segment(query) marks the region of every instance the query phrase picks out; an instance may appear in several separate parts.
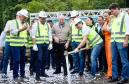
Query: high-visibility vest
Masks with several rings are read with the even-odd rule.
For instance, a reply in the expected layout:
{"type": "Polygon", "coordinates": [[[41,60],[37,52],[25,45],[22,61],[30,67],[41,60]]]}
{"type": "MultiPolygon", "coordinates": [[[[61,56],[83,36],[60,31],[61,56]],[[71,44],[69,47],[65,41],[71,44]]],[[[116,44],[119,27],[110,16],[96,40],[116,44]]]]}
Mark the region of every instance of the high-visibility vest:
{"type": "Polygon", "coordinates": [[[126,29],[125,26],[125,19],[124,21],[125,17],[126,19],[127,13],[123,12],[119,14],[117,18],[115,16],[112,20],[111,27],[111,42],[115,42],[113,41],[118,42],[124,42],[126,29]]]}
{"type": "Polygon", "coordinates": [[[82,38],[82,31],[77,29],[75,25],[73,24],[71,25],[72,31],[72,42],[81,42],[82,38]]]}
{"type": "Polygon", "coordinates": [[[32,39],[29,35],[28,40],[28,47],[32,47],[33,45],[32,39]]]}
{"type": "Polygon", "coordinates": [[[89,45],[93,47],[98,44],[103,42],[103,41],[99,34],[93,29],[92,28],[90,32],[87,36],[87,38],[89,42],[89,45]]]}
{"type": "Polygon", "coordinates": [[[44,25],[38,22],[37,25],[36,38],[36,44],[44,44],[44,43],[48,44],[49,42],[49,36],[48,32],[49,32],[48,24],[46,22],[44,25]]]}
{"type": "Polygon", "coordinates": [[[10,34],[8,32],[6,35],[5,42],[10,42],[10,34]]]}
{"type": "Polygon", "coordinates": [[[33,46],[32,37],[31,37],[29,32],[26,33],[28,34],[27,37],[28,35],[27,39],[28,43],[27,41],[27,47],[32,47],[33,46]]]}
{"type": "MultiPolygon", "coordinates": [[[[10,37],[10,46],[17,46],[18,47],[27,46],[27,31],[25,30],[21,32],[16,35],[12,35],[11,33],[10,37]]],[[[13,21],[16,22],[13,24],[16,24],[18,30],[19,27],[19,24],[17,20],[13,21]]]]}

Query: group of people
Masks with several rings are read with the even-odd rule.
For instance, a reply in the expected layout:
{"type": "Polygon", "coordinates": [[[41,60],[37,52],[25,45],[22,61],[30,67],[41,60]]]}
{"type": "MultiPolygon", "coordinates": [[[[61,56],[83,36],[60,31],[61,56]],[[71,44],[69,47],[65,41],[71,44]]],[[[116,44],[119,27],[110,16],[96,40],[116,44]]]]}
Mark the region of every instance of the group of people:
{"type": "Polygon", "coordinates": [[[129,25],[129,16],[127,12],[123,11],[121,13],[120,7],[115,2],[109,6],[109,10],[104,12],[103,15],[98,16],[98,20],[96,24],[92,17],[88,17],[85,21],[80,18],[78,12],[74,10],[70,12],[70,21],[68,22],[65,21],[65,16],[61,15],[57,18],[59,22],[54,23],[50,20],[48,21],[46,20],[47,16],[44,11],[40,11],[38,15],[38,19],[33,20],[30,25],[27,22],[28,17],[29,13],[26,9],[22,9],[16,13],[16,19],[11,20],[7,21],[7,22],[3,31],[0,38],[0,50],[3,50],[3,57],[1,63],[2,68],[1,69],[2,73],[4,74],[3,77],[7,77],[7,72],[8,62],[10,58],[11,68],[13,71],[13,78],[16,82],[19,78],[22,79],[26,78],[25,74],[26,54],[26,48],[29,47],[30,49],[30,75],[33,75],[33,73],[36,73],[35,78],[36,80],[41,81],[41,77],[50,77],[46,74],[45,69],[50,69],[50,62],[52,62],[52,68],[56,70],[53,74],[61,74],[61,66],[63,66],[63,72],[66,77],[67,73],[66,61],[64,53],[66,51],[70,51],[72,50],[76,52],[69,56],[69,61],[71,74],[79,73],[79,76],[83,76],[85,67],[87,72],[89,71],[91,80],[97,79],[96,78],[97,73],[102,71],[106,71],[105,77],[109,79],[109,82],[114,82],[118,81],[118,84],[122,84],[128,82],[129,76],[128,48],[129,28],[128,23],[129,25]],[[121,63],[121,75],[119,69],[119,60],[121,63]],[[80,49],[85,48],[86,46],[87,50],[79,51],[80,49]],[[120,75],[120,80],[118,79],[120,75]]]}

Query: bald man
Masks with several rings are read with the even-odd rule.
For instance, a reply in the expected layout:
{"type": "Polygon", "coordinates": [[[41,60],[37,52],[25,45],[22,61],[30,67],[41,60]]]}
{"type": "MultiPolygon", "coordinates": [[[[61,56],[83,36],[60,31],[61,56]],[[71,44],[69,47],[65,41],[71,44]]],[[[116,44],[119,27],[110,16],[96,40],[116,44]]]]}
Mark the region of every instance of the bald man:
{"type": "Polygon", "coordinates": [[[66,60],[65,59],[64,52],[69,46],[69,45],[71,38],[71,34],[70,25],[65,22],[65,17],[62,15],[60,15],[58,19],[59,21],[59,23],[58,24],[54,24],[52,30],[52,34],[54,41],[54,48],[56,55],[55,54],[56,58],[56,69],[54,73],[54,74],[58,74],[61,73],[61,64],[63,66],[64,72],[64,76],[67,75],[66,60]]]}

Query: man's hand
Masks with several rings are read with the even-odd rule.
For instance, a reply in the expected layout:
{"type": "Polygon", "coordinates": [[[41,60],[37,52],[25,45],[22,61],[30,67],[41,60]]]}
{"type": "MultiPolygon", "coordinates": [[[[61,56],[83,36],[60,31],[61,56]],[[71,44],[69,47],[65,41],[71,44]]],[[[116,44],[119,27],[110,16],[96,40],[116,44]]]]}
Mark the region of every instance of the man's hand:
{"type": "Polygon", "coordinates": [[[65,49],[68,49],[69,45],[69,43],[66,43],[65,45],[65,49]]]}
{"type": "Polygon", "coordinates": [[[25,23],[24,22],[23,27],[22,29],[26,30],[28,27],[27,23],[25,23]]]}
{"type": "Polygon", "coordinates": [[[123,42],[123,46],[124,48],[128,47],[128,41],[124,41],[126,42],[123,42]]]}
{"type": "Polygon", "coordinates": [[[59,43],[59,38],[55,37],[54,36],[54,41],[57,43],[59,43]]]}
{"type": "Polygon", "coordinates": [[[75,53],[79,52],[79,49],[77,48],[75,49],[74,50],[75,53]]]}
{"type": "Polygon", "coordinates": [[[48,50],[51,50],[53,47],[52,43],[50,43],[48,47],[48,50]]]}
{"type": "Polygon", "coordinates": [[[33,50],[36,51],[38,51],[38,48],[36,44],[33,45],[33,50]]]}

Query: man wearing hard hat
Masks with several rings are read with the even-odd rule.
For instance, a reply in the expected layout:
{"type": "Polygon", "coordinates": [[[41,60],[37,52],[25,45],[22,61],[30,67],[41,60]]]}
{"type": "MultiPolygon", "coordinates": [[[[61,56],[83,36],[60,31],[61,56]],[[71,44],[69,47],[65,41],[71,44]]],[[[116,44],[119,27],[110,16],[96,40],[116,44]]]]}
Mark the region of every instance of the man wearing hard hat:
{"type": "MultiPolygon", "coordinates": [[[[78,17],[79,13],[78,15],[78,11],[73,10],[70,14],[71,14],[71,23],[72,37],[72,44],[71,42],[72,49],[75,49],[80,43],[82,39],[82,34],[81,30],[77,29],[75,25],[74,19],[77,17],[78,17]]],[[[74,64],[74,69],[71,73],[71,74],[78,73],[79,73],[80,77],[81,76],[83,75],[84,67],[85,62],[84,61],[85,57],[84,59],[84,51],[80,51],[82,52],[76,53],[72,55],[74,64]]]]}
{"type": "Polygon", "coordinates": [[[97,78],[96,77],[95,75],[97,71],[97,60],[98,56],[100,53],[101,49],[103,45],[103,41],[99,34],[93,29],[91,29],[88,27],[87,27],[85,23],[84,24],[80,18],[76,18],[74,20],[75,22],[75,26],[80,30],[82,30],[82,34],[83,38],[81,42],[74,51],[77,52],[78,52],[80,48],[81,48],[88,42],[91,47],[92,45],[91,59],[91,76],[89,80],[93,80],[97,78]]]}
{"type": "Polygon", "coordinates": [[[11,33],[10,38],[10,45],[12,50],[13,62],[13,77],[14,81],[18,81],[19,74],[17,73],[20,72],[20,77],[21,79],[25,78],[25,56],[26,52],[27,40],[27,29],[29,25],[28,24],[26,21],[28,17],[28,11],[26,9],[22,9],[20,10],[20,14],[18,18],[19,19],[16,19],[12,20],[12,22],[10,28],[11,29],[10,32],[11,33]],[[19,72],[19,68],[20,66],[20,70],[19,72]]]}
{"type": "MultiPolygon", "coordinates": [[[[11,61],[12,63],[12,56],[10,42],[10,29],[12,20],[8,20],[2,33],[0,37],[1,38],[1,42],[5,42],[4,46],[3,44],[4,48],[3,58],[2,67],[3,65],[2,70],[2,74],[3,72],[2,78],[7,78],[8,77],[7,74],[8,60],[11,56],[11,61]]],[[[20,14],[20,11],[19,10],[16,14],[16,18],[17,20],[20,14]]],[[[11,63],[10,68],[12,68],[12,65],[14,64],[11,63]]]]}
{"type": "Polygon", "coordinates": [[[39,14],[39,20],[32,25],[32,33],[33,49],[34,51],[38,51],[38,56],[36,60],[37,60],[36,67],[36,80],[41,81],[40,76],[47,77],[49,76],[45,73],[46,58],[48,54],[48,48],[51,49],[52,49],[52,37],[50,25],[47,23],[46,22],[47,15],[46,14],[44,11],[40,11],[39,14]]]}

